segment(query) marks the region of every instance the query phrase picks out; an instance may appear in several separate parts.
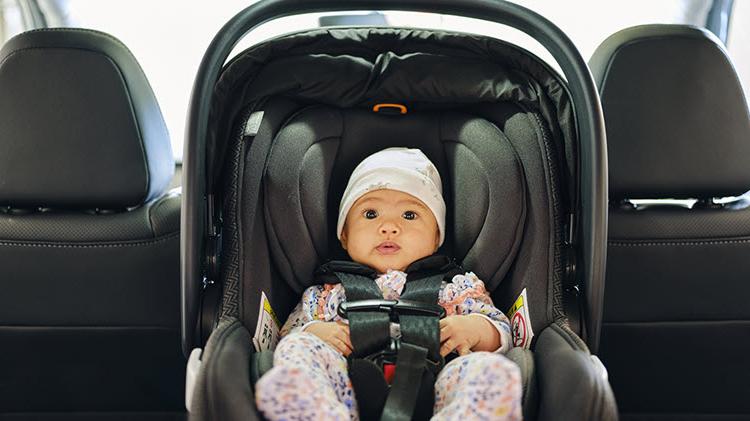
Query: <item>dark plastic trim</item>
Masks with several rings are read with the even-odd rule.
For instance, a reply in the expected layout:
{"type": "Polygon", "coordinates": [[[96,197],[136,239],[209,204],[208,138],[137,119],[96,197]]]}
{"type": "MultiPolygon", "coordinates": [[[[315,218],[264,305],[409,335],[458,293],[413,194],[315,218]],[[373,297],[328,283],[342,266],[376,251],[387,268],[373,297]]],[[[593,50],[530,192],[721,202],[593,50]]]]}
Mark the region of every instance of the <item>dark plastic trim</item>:
{"type": "Polygon", "coordinates": [[[602,309],[607,231],[607,169],[604,121],[596,87],[585,61],[567,36],[552,23],[538,14],[516,4],[497,0],[263,0],[245,9],[227,23],[214,38],[203,58],[194,83],[189,110],[184,153],[181,262],[182,276],[182,346],[186,355],[196,344],[195,330],[203,270],[203,244],[206,237],[206,170],[205,153],[210,104],[213,88],[219,76],[221,69],[232,49],[243,36],[261,24],[285,16],[328,11],[377,10],[404,10],[456,15],[492,21],[519,29],[539,41],[552,55],[560,66],[569,83],[579,132],[581,211],[577,222],[582,249],[578,266],[578,277],[586,298],[587,321],[584,336],[593,353],[597,348],[602,309]]]}

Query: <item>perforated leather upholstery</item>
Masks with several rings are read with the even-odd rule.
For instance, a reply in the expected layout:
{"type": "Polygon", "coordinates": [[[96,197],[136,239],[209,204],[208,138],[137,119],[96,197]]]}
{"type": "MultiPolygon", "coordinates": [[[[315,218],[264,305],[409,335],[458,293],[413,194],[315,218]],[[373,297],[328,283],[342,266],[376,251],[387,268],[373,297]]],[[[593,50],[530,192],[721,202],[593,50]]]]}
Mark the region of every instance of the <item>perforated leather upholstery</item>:
{"type": "Polygon", "coordinates": [[[651,25],[622,31],[605,40],[589,61],[599,88],[604,109],[609,153],[613,158],[609,164],[610,198],[687,198],[736,196],[746,192],[750,183],[750,169],[745,158],[750,155],[750,127],[747,114],[747,103],[739,80],[727,53],[706,30],[685,26],[651,25]]]}
{"type": "Polygon", "coordinates": [[[4,92],[0,97],[0,163],[0,204],[18,207],[96,207],[109,209],[140,205],[161,195],[169,183],[174,167],[168,133],[154,95],[138,63],[124,45],[109,35],[100,32],[59,28],[27,32],[8,41],[0,51],[0,85],[4,92]]]}
{"type": "Polygon", "coordinates": [[[157,102],[137,62],[123,44],[108,35],[95,31],[68,29],[30,31],[9,41],[0,52],[0,231],[0,344],[0,418],[67,419],[83,418],[116,419],[131,416],[141,419],[178,419],[183,417],[182,401],[184,364],[179,345],[179,195],[165,192],[174,167],[169,140],[157,102]]]}
{"type": "Polygon", "coordinates": [[[621,31],[604,42],[590,62],[599,86],[606,119],[610,168],[609,240],[604,315],[600,350],[624,419],[744,419],[750,417],[749,386],[746,378],[750,368],[750,312],[747,305],[750,244],[750,207],[743,199],[722,207],[696,205],[692,209],[668,204],[635,207],[621,204],[623,199],[662,198],[688,198],[705,199],[740,194],[750,189],[750,120],[746,103],[730,60],[714,36],[698,28],[653,24],[621,31]]]}

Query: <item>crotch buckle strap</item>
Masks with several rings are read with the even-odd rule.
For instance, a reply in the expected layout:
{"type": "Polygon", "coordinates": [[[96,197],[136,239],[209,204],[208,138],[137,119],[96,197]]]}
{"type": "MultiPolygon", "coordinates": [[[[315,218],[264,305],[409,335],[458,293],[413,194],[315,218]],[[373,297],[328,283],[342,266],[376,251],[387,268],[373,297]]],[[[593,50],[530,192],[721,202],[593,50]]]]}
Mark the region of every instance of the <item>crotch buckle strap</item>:
{"type": "MultiPolygon", "coordinates": [[[[360,358],[373,362],[382,371],[387,380],[388,376],[384,367],[389,366],[395,366],[399,363],[398,358],[399,353],[404,344],[400,338],[391,338],[390,345],[386,348],[360,358]]],[[[431,372],[436,375],[441,370],[445,363],[445,358],[434,359],[427,356],[425,358],[425,367],[431,372]]],[[[390,369],[395,373],[395,368],[390,369]]],[[[388,383],[391,383],[389,379],[388,383]]]]}

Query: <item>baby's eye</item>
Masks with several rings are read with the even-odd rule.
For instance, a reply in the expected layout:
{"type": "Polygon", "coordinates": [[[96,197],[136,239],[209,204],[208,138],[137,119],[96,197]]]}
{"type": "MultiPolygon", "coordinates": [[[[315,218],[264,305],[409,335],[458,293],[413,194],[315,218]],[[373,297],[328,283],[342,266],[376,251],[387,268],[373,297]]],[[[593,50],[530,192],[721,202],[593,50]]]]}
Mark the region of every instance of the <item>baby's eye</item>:
{"type": "Polygon", "coordinates": [[[408,220],[412,220],[416,219],[417,215],[414,211],[405,211],[402,216],[404,219],[408,220]]]}
{"type": "Polygon", "coordinates": [[[375,219],[378,215],[377,211],[370,209],[366,210],[365,209],[364,214],[365,218],[370,219],[375,219]]]}

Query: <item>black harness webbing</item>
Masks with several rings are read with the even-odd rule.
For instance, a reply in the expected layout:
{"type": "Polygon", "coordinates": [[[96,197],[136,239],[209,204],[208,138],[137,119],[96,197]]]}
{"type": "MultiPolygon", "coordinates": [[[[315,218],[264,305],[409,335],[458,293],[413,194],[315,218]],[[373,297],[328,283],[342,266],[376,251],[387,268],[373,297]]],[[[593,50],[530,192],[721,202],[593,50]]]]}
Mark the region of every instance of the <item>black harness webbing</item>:
{"type": "Polygon", "coordinates": [[[427,409],[431,410],[434,403],[432,399],[419,391],[426,389],[430,393],[434,385],[435,375],[428,372],[427,367],[427,348],[422,347],[402,341],[397,358],[397,368],[393,383],[387,397],[380,420],[385,421],[408,421],[413,419],[418,402],[423,406],[430,406],[426,408],[420,408],[422,413],[427,409]]]}
{"type": "Polygon", "coordinates": [[[415,419],[428,419],[432,413],[434,380],[444,362],[440,355],[439,320],[443,311],[437,304],[440,287],[445,278],[459,272],[458,268],[452,260],[442,256],[430,256],[413,263],[407,270],[407,283],[399,300],[384,300],[381,291],[373,280],[377,275],[372,269],[350,262],[331,262],[321,267],[319,274],[328,278],[326,282],[339,281],[343,284],[348,301],[339,308],[339,313],[348,318],[353,351],[349,358],[349,369],[360,409],[360,416],[363,420],[404,421],[415,419]],[[395,377],[390,389],[383,378],[383,364],[396,363],[395,377]],[[391,338],[390,329],[391,321],[400,323],[401,335],[400,339],[391,338]]]}
{"type": "MultiPolygon", "coordinates": [[[[433,361],[438,361],[440,358],[439,350],[440,346],[439,317],[431,316],[403,314],[399,317],[401,325],[402,342],[425,347],[428,351],[427,357],[433,361]]],[[[429,277],[409,282],[405,285],[405,290],[401,297],[402,300],[406,300],[419,302],[427,304],[437,304],[439,291],[445,275],[443,272],[429,277]]]]}
{"type": "MultiPolygon", "coordinates": [[[[390,314],[380,311],[358,311],[348,313],[351,341],[354,349],[352,354],[353,358],[365,358],[375,353],[389,348],[391,340],[390,329],[390,314]]],[[[366,300],[382,300],[383,296],[381,291],[373,280],[362,275],[340,272],[335,272],[343,285],[348,302],[354,302],[366,300]]]]}

